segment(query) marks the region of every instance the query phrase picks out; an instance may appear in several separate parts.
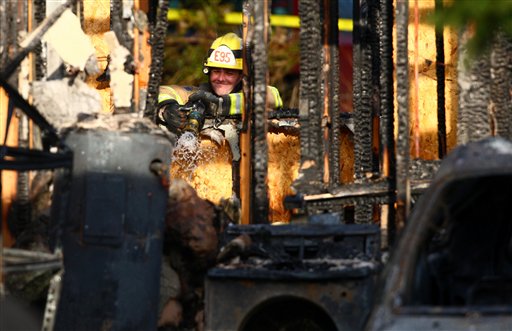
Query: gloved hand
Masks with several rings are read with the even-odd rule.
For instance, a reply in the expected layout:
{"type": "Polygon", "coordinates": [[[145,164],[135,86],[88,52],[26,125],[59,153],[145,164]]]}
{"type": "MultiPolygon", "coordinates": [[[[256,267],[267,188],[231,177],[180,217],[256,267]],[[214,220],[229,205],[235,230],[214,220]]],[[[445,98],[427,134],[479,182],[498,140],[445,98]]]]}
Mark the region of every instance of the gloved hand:
{"type": "Polygon", "coordinates": [[[221,116],[225,116],[229,115],[230,102],[228,96],[219,97],[210,92],[199,90],[189,96],[189,102],[201,101],[205,105],[206,109],[206,114],[212,116],[216,117],[221,116]]]}
{"type": "Polygon", "coordinates": [[[165,125],[170,131],[176,134],[180,134],[185,127],[187,123],[187,117],[188,115],[186,111],[182,110],[178,102],[174,100],[171,100],[161,105],[158,111],[158,117],[159,121],[165,125]]]}

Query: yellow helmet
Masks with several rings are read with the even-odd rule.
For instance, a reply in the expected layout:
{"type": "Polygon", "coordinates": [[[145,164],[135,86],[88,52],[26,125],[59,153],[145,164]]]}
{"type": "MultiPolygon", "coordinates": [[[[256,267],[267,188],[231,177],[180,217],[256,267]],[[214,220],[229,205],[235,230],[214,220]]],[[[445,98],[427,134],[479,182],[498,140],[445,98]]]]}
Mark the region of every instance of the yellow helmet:
{"type": "Polygon", "coordinates": [[[243,70],[242,49],[242,39],[234,33],[228,33],[215,39],[210,48],[206,59],[203,65],[204,65],[203,72],[207,75],[210,67],[221,68],[225,68],[239,70],[243,70]]]}

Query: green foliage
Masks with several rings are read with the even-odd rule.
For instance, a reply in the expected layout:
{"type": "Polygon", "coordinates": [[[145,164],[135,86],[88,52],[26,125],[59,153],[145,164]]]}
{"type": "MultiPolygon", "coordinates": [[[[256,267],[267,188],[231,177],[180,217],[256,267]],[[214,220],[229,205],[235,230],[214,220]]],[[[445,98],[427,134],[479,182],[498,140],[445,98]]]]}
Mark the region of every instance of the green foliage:
{"type": "Polygon", "coordinates": [[[474,28],[474,34],[467,44],[468,50],[471,55],[477,55],[486,50],[490,45],[497,31],[503,31],[508,37],[512,38],[512,0],[454,0],[451,5],[445,5],[444,10],[436,13],[431,17],[431,22],[451,26],[461,30],[469,26],[474,28]]]}

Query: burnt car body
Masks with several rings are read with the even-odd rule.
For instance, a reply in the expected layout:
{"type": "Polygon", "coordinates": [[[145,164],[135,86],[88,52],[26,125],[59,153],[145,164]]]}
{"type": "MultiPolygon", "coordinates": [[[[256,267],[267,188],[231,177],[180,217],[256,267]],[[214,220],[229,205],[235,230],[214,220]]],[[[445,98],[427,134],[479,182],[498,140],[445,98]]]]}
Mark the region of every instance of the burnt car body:
{"type": "Polygon", "coordinates": [[[366,326],[368,330],[512,330],[512,219],[509,212],[512,202],[512,143],[501,138],[488,138],[477,142],[473,142],[457,148],[445,158],[429,189],[422,195],[414,207],[408,222],[382,275],[382,285],[375,299],[374,308],[366,326]]]}
{"type": "Polygon", "coordinates": [[[371,308],[371,300],[380,267],[380,230],[377,224],[340,224],[334,225],[312,224],[274,225],[241,225],[228,227],[223,238],[227,242],[243,234],[248,235],[253,239],[250,248],[238,258],[220,264],[209,270],[206,281],[206,330],[268,331],[315,330],[329,331],[342,330],[362,330],[371,308]]]}

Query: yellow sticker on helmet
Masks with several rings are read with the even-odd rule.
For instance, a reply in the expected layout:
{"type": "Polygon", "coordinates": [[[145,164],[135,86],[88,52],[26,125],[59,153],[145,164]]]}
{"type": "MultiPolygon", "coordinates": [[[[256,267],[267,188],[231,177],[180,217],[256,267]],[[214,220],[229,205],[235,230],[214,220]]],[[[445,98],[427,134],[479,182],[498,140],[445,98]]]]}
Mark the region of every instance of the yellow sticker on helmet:
{"type": "Polygon", "coordinates": [[[230,48],[224,45],[221,45],[212,52],[209,58],[209,62],[211,63],[215,63],[223,65],[230,65],[234,66],[236,65],[236,61],[234,53],[232,52],[230,48]]]}

